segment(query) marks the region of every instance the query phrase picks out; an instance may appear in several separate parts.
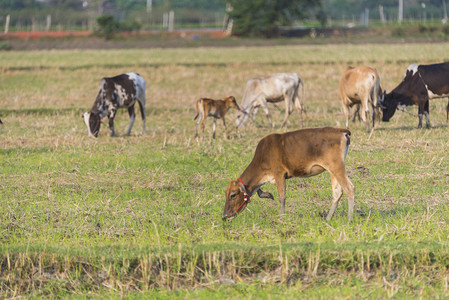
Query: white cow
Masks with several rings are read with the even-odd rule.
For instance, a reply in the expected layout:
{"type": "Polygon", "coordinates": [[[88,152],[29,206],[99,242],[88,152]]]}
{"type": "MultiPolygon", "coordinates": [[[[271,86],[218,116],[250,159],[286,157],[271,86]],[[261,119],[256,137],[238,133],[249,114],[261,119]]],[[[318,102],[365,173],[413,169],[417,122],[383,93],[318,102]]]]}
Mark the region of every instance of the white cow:
{"type": "Polygon", "coordinates": [[[302,81],[296,73],[277,73],[267,77],[257,77],[248,80],[241,104],[242,111],[238,113],[236,121],[237,128],[241,127],[248,121],[249,115],[256,112],[258,107],[261,106],[264,110],[268,120],[271,126],[274,127],[270,115],[267,104],[283,101],[285,102],[285,116],[281,128],[285,126],[287,120],[293,109],[292,105],[294,104],[299,115],[302,128],[303,123],[302,116],[304,96],[304,86],[302,81]],[[301,100],[298,95],[298,91],[300,84],[302,88],[301,100]]]}

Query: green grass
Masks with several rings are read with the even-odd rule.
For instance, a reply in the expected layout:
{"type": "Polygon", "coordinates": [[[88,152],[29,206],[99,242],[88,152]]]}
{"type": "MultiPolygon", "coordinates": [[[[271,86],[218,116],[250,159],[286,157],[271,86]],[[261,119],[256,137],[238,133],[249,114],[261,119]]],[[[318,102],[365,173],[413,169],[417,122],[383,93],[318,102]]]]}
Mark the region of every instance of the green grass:
{"type": "MultiPolygon", "coordinates": [[[[356,189],[356,214],[353,223],[347,224],[347,203],[344,195],[332,221],[325,221],[332,195],[329,174],[304,179],[294,178],[287,182],[287,215],[280,219],[278,202],[254,197],[247,210],[230,222],[223,223],[224,193],[229,181],[238,177],[250,161],[257,143],[267,133],[282,130],[269,128],[262,113],[238,135],[233,128],[235,111],[231,110],[227,116],[229,138],[225,138],[222,123],[218,124],[217,140],[211,140],[211,121],[207,122],[206,135],[198,142],[194,140],[194,102],[199,97],[219,98],[233,94],[240,103],[246,80],[250,77],[278,72],[297,72],[304,81],[306,89],[306,126],[343,126],[344,120],[337,92],[340,76],[348,64],[366,64],[377,68],[383,87],[389,91],[399,83],[407,66],[412,62],[429,63],[445,60],[447,44],[406,45],[347,45],[223,48],[26,52],[8,52],[1,55],[0,116],[4,124],[0,128],[0,297],[86,297],[229,298],[348,298],[424,297],[443,298],[448,296],[449,181],[448,136],[444,100],[432,100],[429,108],[433,129],[416,130],[418,118],[398,111],[389,123],[380,123],[371,138],[361,123],[351,123],[352,138],[346,169],[356,189]],[[104,123],[98,139],[89,138],[80,114],[90,108],[95,98],[100,78],[129,71],[139,72],[147,80],[147,133],[142,136],[140,116],[135,122],[131,137],[110,138],[104,123]]],[[[123,135],[128,123],[127,111],[122,110],[116,118],[116,131],[123,135]]],[[[283,107],[270,107],[275,124],[281,124],[283,107]]],[[[289,119],[288,130],[299,128],[295,111],[289,119]]],[[[263,189],[277,195],[276,188],[268,183],[263,189]]],[[[417,106],[407,110],[416,115],[417,106]]]]}

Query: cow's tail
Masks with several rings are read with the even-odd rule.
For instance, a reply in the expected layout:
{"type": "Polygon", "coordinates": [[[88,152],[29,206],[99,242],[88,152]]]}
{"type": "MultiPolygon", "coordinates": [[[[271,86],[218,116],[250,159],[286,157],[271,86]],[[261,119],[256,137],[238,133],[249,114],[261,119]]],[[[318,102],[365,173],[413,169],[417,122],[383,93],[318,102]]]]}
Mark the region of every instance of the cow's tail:
{"type": "Polygon", "coordinates": [[[196,116],[194,118],[195,121],[199,116],[200,112],[200,105],[202,105],[202,99],[198,99],[196,102],[196,116]]]}
{"type": "MultiPolygon", "coordinates": [[[[448,99],[447,109],[446,107],[447,117],[447,124],[449,121],[449,101],[448,99]]],[[[0,122],[1,124],[1,120],[0,122]]]]}
{"type": "Polygon", "coordinates": [[[373,121],[373,126],[374,128],[376,118],[380,118],[379,101],[378,96],[379,98],[379,93],[381,92],[380,79],[376,72],[375,76],[374,77],[375,82],[370,96],[371,98],[372,107],[373,111],[373,118],[372,123],[373,121]]]}
{"type": "Polygon", "coordinates": [[[306,114],[305,105],[304,107],[305,95],[305,91],[304,84],[301,78],[299,78],[299,80],[298,84],[296,88],[294,101],[295,107],[296,107],[300,118],[301,126],[302,128],[303,124],[303,118],[302,113],[306,114]],[[299,89],[301,89],[301,96],[299,96],[299,89]]]}
{"type": "Polygon", "coordinates": [[[301,105],[302,111],[303,109],[304,113],[306,113],[304,104],[305,100],[305,91],[304,84],[302,80],[303,79],[300,79],[299,86],[301,86],[301,98],[298,100],[301,105]]]}

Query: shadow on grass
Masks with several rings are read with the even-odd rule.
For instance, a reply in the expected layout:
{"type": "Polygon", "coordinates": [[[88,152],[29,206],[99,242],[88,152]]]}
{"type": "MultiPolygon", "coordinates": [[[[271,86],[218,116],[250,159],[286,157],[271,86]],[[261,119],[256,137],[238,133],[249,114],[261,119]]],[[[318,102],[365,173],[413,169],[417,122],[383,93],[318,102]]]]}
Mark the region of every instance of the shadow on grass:
{"type": "MultiPolygon", "coordinates": [[[[375,131],[405,131],[424,130],[428,130],[427,128],[423,127],[424,128],[419,129],[415,126],[402,126],[398,127],[377,127],[376,126],[375,131]]],[[[438,124],[440,125],[432,126],[428,129],[434,129],[448,128],[449,126],[448,124],[438,124]]]]}

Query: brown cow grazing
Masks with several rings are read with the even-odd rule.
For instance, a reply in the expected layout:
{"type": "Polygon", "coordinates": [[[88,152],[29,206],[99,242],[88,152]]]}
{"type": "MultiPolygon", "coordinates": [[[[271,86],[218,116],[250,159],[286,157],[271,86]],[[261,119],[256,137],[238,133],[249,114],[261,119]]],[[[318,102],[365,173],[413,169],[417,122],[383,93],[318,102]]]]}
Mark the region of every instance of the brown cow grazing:
{"type": "Polygon", "coordinates": [[[286,185],[286,179],[294,177],[308,177],[317,175],[327,170],[330,174],[333,193],[333,202],[327,217],[327,221],[331,219],[344,190],[348,199],[348,221],[352,220],[354,205],[354,187],[345,172],[345,160],[350,142],[350,130],[325,126],[324,128],[311,128],[283,133],[275,133],[265,136],[258,144],[252,161],[238,179],[229,183],[226,193],[226,201],[224,210],[223,219],[231,217],[244,210],[253,195],[257,190],[259,197],[272,198],[271,194],[261,192],[260,187],[267,182],[276,184],[279,197],[281,215],[285,213],[286,185]]]}
{"type": "MultiPolygon", "coordinates": [[[[372,115],[372,122],[374,126],[378,104],[382,99],[382,92],[380,84],[380,80],[376,70],[369,67],[348,67],[343,74],[340,83],[340,95],[345,116],[345,125],[348,130],[349,126],[349,122],[350,108],[354,105],[361,105],[362,109],[362,119],[365,123],[367,131],[370,132],[369,115],[371,109],[372,115]]],[[[359,110],[358,107],[356,114],[359,110]]]]}
{"type": "Polygon", "coordinates": [[[229,109],[233,107],[238,110],[240,109],[234,97],[230,96],[226,98],[221,100],[215,100],[207,98],[200,98],[196,103],[196,111],[197,113],[194,119],[196,122],[196,131],[195,138],[198,137],[198,128],[201,122],[202,133],[204,133],[205,123],[208,116],[213,116],[213,137],[215,140],[216,123],[217,119],[222,119],[224,126],[226,130],[225,116],[229,109]]]}

